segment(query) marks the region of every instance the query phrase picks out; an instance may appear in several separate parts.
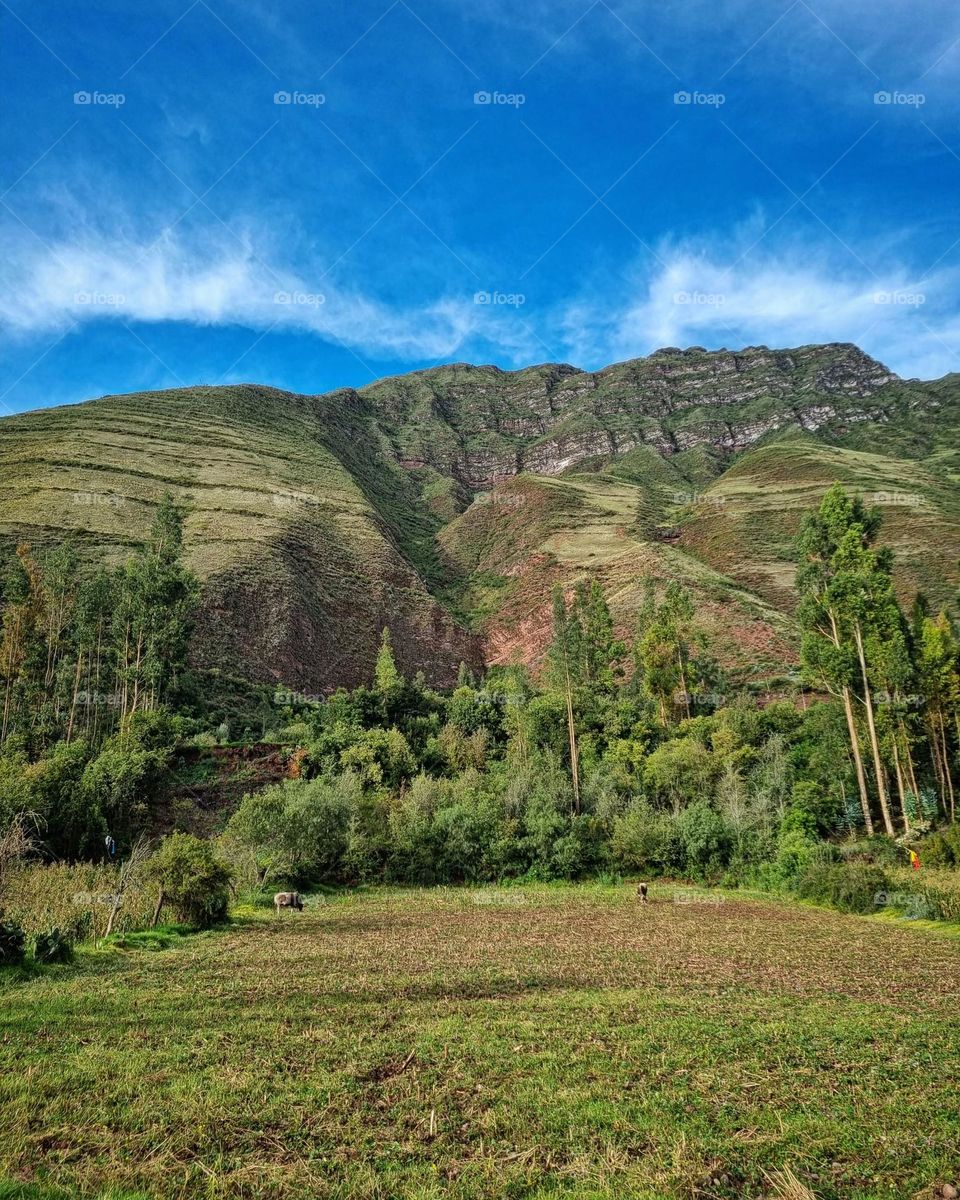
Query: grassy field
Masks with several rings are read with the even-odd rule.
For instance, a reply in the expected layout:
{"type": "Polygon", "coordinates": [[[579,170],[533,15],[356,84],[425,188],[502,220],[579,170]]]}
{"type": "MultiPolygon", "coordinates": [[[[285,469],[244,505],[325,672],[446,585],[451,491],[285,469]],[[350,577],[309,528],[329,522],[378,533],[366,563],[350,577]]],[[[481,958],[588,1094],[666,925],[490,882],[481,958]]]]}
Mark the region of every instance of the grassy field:
{"type": "Polygon", "coordinates": [[[931,1197],[960,1174],[960,1120],[958,1116],[960,939],[910,926],[755,900],[658,889],[655,902],[641,908],[627,888],[588,887],[370,892],[311,902],[304,914],[247,915],[232,930],[174,940],[168,949],[90,952],[75,966],[0,984],[0,1175],[3,1200],[76,1195],[191,1197],[392,1197],[793,1198],[931,1197]]]}

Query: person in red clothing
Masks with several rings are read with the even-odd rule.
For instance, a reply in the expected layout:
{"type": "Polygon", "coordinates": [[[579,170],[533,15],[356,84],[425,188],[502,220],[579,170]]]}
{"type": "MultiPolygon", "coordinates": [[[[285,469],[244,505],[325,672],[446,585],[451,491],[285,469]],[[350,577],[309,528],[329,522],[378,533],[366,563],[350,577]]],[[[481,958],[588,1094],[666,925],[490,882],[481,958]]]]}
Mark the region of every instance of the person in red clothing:
{"type": "Polygon", "coordinates": [[[910,850],[910,859],[911,865],[914,870],[919,870],[921,865],[919,856],[915,850],[910,850]]]}

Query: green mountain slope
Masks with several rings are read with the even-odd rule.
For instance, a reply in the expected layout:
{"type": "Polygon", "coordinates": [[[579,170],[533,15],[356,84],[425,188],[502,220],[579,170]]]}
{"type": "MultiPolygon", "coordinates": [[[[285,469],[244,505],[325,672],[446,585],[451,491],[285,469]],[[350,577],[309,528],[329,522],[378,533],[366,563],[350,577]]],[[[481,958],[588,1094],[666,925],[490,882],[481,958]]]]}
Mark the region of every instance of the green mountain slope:
{"type": "Polygon", "coordinates": [[[537,661],[548,636],[549,587],[595,573],[603,580],[622,630],[629,632],[645,575],[688,583],[728,665],[750,677],[780,673],[794,657],[791,539],[802,515],[836,478],[882,505],[904,595],[922,586],[938,604],[953,601],[960,544],[960,376],[929,383],[901,380],[851,345],[829,345],[777,351],[759,347],[737,352],[669,349],[592,374],[554,363],[515,372],[456,364],[313,397],[256,386],[197,388],[117,396],[0,420],[0,540],[44,545],[72,532],[89,558],[120,558],[143,536],[159,498],[169,490],[186,509],[188,559],[205,584],[196,653],[199,661],[314,692],[369,678],[380,627],[390,624],[402,667],[448,683],[460,662],[537,661]]]}

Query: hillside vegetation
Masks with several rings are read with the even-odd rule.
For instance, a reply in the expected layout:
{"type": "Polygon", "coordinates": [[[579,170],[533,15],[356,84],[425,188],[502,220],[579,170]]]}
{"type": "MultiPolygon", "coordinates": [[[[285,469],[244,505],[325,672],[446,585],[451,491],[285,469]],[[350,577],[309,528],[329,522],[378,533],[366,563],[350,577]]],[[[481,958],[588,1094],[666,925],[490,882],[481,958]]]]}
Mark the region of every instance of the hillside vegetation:
{"type": "Polygon", "coordinates": [[[199,665],[248,674],[314,695],[368,678],[377,631],[389,623],[400,665],[447,686],[460,663],[540,662],[551,584],[596,575],[610,593],[616,622],[626,634],[638,603],[631,581],[641,572],[682,579],[723,639],[722,660],[759,678],[797,656],[790,545],[800,519],[836,478],[883,509],[904,600],[919,586],[936,606],[953,601],[953,567],[960,552],[960,459],[956,450],[958,377],[933,383],[903,382],[851,345],[772,351],[762,347],[737,352],[670,349],[591,374],[562,364],[511,371],[455,364],[320,396],[301,396],[257,386],[207,387],[109,397],[76,406],[26,414],[0,421],[0,538],[41,548],[72,532],[90,561],[119,560],[146,535],[156,507],[167,491],[186,512],[187,561],[205,586],[194,656],[199,665]]]}

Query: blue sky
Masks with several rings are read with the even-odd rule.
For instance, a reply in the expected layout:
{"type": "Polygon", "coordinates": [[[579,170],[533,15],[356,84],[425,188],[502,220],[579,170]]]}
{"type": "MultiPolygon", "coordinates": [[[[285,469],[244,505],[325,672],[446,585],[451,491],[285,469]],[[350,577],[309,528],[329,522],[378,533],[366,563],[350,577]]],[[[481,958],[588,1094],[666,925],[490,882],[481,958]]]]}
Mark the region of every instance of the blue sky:
{"type": "Polygon", "coordinates": [[[10,412],[117,392],[198,383],[257,381],[311,393],[445,361],[494,362],[506,368],[553,360],[593,369],[667,345],[721,347],[853,340],[905,376],[933,377],[960,369],[960,99],[960,9],[939,2],[887,0],[528,0],[353,0],[349,3],[257,0],[0,0],[0,92],[3,104],[0,192],[0,410],[10,412]]]}

